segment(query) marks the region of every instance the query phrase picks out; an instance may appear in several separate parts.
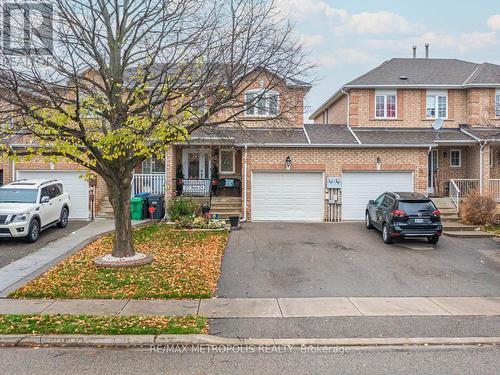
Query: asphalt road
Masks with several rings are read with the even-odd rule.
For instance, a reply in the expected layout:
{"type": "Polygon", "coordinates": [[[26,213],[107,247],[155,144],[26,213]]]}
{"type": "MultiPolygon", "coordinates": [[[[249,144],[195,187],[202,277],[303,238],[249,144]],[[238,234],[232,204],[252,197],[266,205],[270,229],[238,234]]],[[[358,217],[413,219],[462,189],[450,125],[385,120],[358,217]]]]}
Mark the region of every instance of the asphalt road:
{"type": "Polygon", "coordinates": [[[383,244],[379,232],[366,230],[363,223],[318,224],[282,223],[246,223],[241,230],[232,232],[223,259],[221,275],[216,294],[220,297],[330,297],[345,296],[378,297],[401,296],[498,296],[500,281],[500,243],[490,239],[478,239],[468,240],[443,237],[437,246],[430,245],[424,240],[407,241],[391,245],[383,244]]]}
{"type": "Polygon", "coordinates": [[[65,374],[160,374],[164,375],[175,374],[302,374],[403,374],[480,374],[484,375],[497,374],[500,367],[500,349],[493,347],[449,347],[445,348],[351,349],[339,355],[345,348],[329,348],[330,352],[320,354],[311,352],[318,349],[308,348],[308,354],[299,351],[278,353],[253,353],[237,354],[191,353],[190,347],[184,354],[162,353],[151,353],[149,349],[125,349],[25,348],[0,348],[0,363],[2,363],[2,374],[48,374],[52,375],[65,374]]]}
{"type": "Polygon", "coordinates": [[[70,220],[66,228],[62,229],[56,227],[52,227],[42,231],[37,242],[29,244],[30,243],[25,243],[23,239],[6,239],[4,238],[0,239],[0,267],[3,267],[8,264],[32,253],[44,247],[50,243],[75,231],[88,224],[89,224],[89,221],[77,220],[70,220]]]}
{"type": "Polygon", "coordinates": [[[312,338],[361,337],[500,337],[500,316],[410,316],[364,317],[334,317],[312,318],[255,318],[233,319],[210,319],[209,324],[210,334],[226,337],[277,338],[302,338],[307,337],[312,338]]]}

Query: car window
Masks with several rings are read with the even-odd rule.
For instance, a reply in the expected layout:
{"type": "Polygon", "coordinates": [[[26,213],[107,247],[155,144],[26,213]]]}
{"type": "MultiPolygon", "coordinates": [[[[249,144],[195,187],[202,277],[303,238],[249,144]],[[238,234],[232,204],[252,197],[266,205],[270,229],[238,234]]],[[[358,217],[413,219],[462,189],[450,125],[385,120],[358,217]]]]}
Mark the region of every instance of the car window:
{"type": "Polygon", "coordinates": [[[60,189],[59,189],[58,185],[50,185],[46,188],[48,189],[49,198],[52,199],[60,195],[61,193],[60,189]]]}
{"type": "Polygon", "coordinates": [[[384,208],[388,208],[392,206],[394,202],[395,201],[391,198],[387,196],[385,196],[382,203],[382,207],[384,208]]]}
{"type": "Polygon", "coordinates": [[[8,188],[2,187],[4,188],[0,188],[0,203],[36,203],[37,198],[38,190],[34,189],[22,189],[8,188]]]}
{"type": "Polygon", "coordinates": [[[432,202],[433,201],[400,201],[399,204],[399,209],[405,212],[409,215],[416,215],[420,212],[431,212],[435,210],[436,210],[436,208],[432,202]]]}
{"type": "Polygon", "coordinates": [[[375,207],[379,208],[381,204],[385,195],[383,194],[381,195],[374,201],[375,207]]]}
{"type": "Polygon", "coordinates": [[[42,198],[46,196],[50,198],[49,194],[48,187],[45,187],[41,189],[41,193],[40,198],[42,198]]]}

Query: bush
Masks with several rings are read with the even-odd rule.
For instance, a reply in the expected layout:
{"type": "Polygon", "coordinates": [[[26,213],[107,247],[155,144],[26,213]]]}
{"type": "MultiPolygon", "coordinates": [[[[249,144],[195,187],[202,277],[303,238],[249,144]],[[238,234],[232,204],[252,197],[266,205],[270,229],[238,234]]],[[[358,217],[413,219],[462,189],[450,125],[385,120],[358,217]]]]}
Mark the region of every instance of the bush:
{"type": "Polygon", "coordinates": [[[196,203],[191,198],[183,197],[176,197],[171,199],[168,205],[167,212],[170,220],[175,221],[188,218],[189,220],[193,217],[197,207],[196,203]]]}
{"type": "Polygon", "coordinates": [[[496,203],[491,197],[486,196],[482,196],[476,192],[474,192],[467,196],[460,205],[460,212],[463,222],[467,224],[480,225],[490,224],[494,222],[495,219],[496,203]]]}

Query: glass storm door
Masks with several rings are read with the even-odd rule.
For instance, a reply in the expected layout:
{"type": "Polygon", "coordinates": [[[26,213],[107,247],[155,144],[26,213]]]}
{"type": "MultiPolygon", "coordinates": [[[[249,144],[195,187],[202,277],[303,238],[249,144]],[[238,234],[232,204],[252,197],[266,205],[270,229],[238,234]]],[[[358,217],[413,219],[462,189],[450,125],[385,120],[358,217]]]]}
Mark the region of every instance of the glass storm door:
{"type": "Polygon", "coordinates": [[[206,150],[184,149],[183,152],[183,170],[184,178],[189,179],[209,179],[211,167],[210,152],[206,150]]]}
{"type": "Polygon", "coordinates": [[[434,189],[436,173],[438,169],[438,150],[433,150],[429,153],[428,158],[428,192],[429,194],[433,194],[435,193],[435,189],[434,189]]]}

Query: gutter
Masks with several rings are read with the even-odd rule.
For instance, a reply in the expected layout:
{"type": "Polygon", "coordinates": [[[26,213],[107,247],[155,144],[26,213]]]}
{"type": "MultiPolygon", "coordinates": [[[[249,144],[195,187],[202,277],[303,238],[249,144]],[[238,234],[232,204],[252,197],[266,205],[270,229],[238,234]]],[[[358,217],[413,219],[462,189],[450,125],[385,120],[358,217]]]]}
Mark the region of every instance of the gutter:
{"type": "Polygon", "coordinates": [[[437,144],[358,144],[316,144],[294,143],[269,143],[265,144],[255,143],[243,143],[245,144],[234,145],[241,147],[253,147],[268,148],[272,147],[277,148],[283,147],[281,148],[381,148],[385,147],[392,148],[422,148],[437,147],[437,144]]]}

